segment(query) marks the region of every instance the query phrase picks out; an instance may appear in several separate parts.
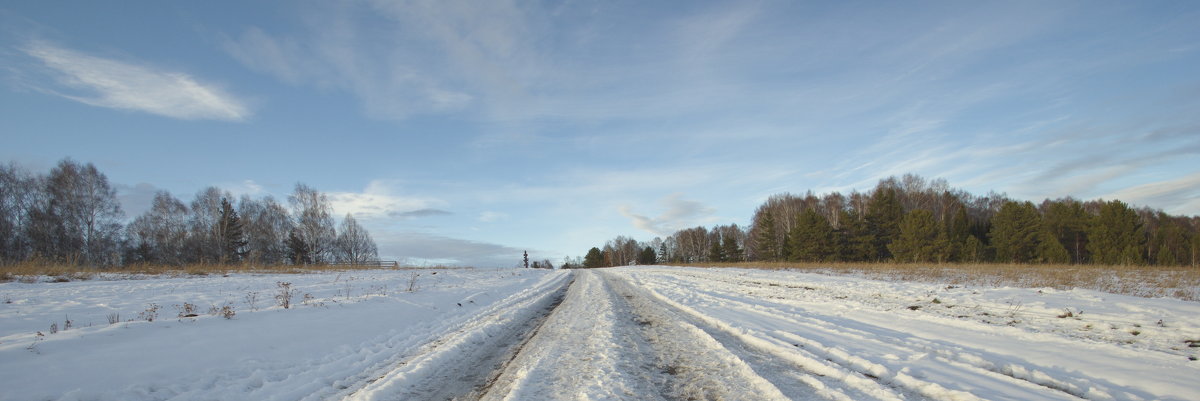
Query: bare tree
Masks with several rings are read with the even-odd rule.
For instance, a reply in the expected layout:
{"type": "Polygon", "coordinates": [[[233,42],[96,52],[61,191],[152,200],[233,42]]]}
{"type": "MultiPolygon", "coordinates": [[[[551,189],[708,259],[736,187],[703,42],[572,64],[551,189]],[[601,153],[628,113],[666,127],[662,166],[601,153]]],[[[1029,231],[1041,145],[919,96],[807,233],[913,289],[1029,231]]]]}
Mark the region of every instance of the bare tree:
{"type": "Polygon", "coordinates": [[[189,221],[190,231],[188,241],[188,261],[202,263],[218,263],[222,262],[221,222],[222,218],[222,200],[232,196],[216,187],[207,187],[197,193],[190,206],[191,216],[189,221]]]}
{"type": "Polygon", "coordinates": [[[325,194],[298,182],[295,188],[294,192],[289,198],[296,224],[294,232],[299,242],[304,244],[304,249],[307,253],[307,260],[317,264],[325,263],[331,259],[334,244],[336,237],[333,220],[331,216],[332,208],[325,194]]]}
{"type": "Polygon", "coordinates": [[[44,198],[44,185],[38,177],[22,169],[15,164],[0,167],[0,263],[10,263],[17,262],[27,259],[30,255],[30,244],[25,230],[29,227],[29,216],[37,204],[39,199],[44,198]]]}
{"type": "Polygon", "coordinates": [[[189,211],[186,205],[166,191],[159,191],[155,195],[151,209],[139,216],[127,226],[126,231],[131,248],[126,259],[127,264],[137,262],[174,265],[182,265],[185,260],[184,248],[187,240],[189,211]]]}
{"type": "Polygon", "coordinates": [[[248,196],[243,196],[239,203],[239,208],[247,241],[246,250],[246,259],[252,263],[272,265],[285,263],[288,258],[288,249],[286,243],[289,234],[294,227],[286,208],[268,196],[259,201],[254,200],[248,196]]]}
{"type": "Polygon", "coordinates": [[[41,256],[62,262],[71,262],[89,265],[110,265],[119,263],[117,249],[123,214],[117,201],[115,190],[109,184],[106,177],[91,164],[81,165],[66,158],[54,168],[44,182],[45,200],[31,211],[29,233],[33,251],[41,256]]]}
{"type": "Polygon", "coordinates": [[[378,259],[377,247],[367,230],[358,224],[351,214],[347,214],[343,220],[335,244],[334,253],[336,261],[341,262],[359,264],[378,259]]]}

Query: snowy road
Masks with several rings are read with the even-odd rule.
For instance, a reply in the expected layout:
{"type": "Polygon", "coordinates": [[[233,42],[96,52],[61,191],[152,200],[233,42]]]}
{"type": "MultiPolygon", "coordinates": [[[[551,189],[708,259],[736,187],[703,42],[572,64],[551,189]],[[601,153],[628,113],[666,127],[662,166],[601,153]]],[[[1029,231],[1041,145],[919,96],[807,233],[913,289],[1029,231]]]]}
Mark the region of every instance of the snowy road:
{"type": "MultiPolygon", "coordinates": [[[[1196,400],[1200,395],[1198,364],[1181,355],[1186,348],[1155,350],[1156,343],[1136,345],[1117,334],[1084,339],[1048,330],[1052,326],[1074,326],[1085,319],[1046,317],[1033,310],[1023,313],[1010,306],[1010,316],[995,322],[978,291],[941,288],[949,300],[963,294],[976,295],[974,308],[949,314],[923,310],[903,295],[905,285],[832,278],[823,283],[812,282],[820,277],[769,272],[657,268],[627,268],[579,272],[565,299],[519,354],[506,366],[481,399],[749,399],[838,400],[1196,400]]],[[[1196,306],[1167,300],[1143,300],[1183,307],[1176,313],[1163,309],[1158,316],[1123,317],[1127,319],[1169,319],[1175,328],[1160,327],[1159,337],[1179,336],[1179,345],[1196,334],[1196,306]]],[[[925,306],[954,310],[940,300],[925,306]]],[[[1046,296],[1044,291],[1024,290],[1031,296],[1046,296]]],[[[1046,300],[1029,299],[1028,304],[1044,306],[1046,300]]],[[[1116,304],[1133,300],[1117,297],[1116,304]]]]}
{"type": "Polygon", "coordinates": [[[0,291],[0,400],[773,400],[1200,400],[1200,303],[1166,299],[1146,299],[1081,290],[961,287],[764,270],[631,267],[580,271],[469,270],[429,272],[368,272],[45,283],[3,283],[0,291]],[[171,317],[185,302],[236,306],[239,312],[232,321],[217,316],[171,317]],[[291,280],[301,302],[288,310],[265,300],[281,280],[291,280]],[[31,333],[70,318],[74,328],[35,338],[31,333]],[[170,306],[153,323],[141,317],[148,305],[170,306]],[[105,315],[116,313],[140,317],[105,325],[105,315]],[[403,292],[415,281],[420,289],[403,292]]]}

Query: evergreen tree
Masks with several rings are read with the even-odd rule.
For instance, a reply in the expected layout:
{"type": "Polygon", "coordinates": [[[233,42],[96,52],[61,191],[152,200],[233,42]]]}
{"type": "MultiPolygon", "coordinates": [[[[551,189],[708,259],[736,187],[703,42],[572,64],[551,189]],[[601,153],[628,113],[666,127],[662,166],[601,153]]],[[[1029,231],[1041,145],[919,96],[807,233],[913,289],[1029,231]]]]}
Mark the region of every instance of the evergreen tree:
{"type": "Polygon", "coordinates": [[[935,247],[939,233],[934,217],[930,211],[917,209],[912,211],[905,216],[900,225],[900,232],[897,239],[889,244],[888,248],[896,260],[900,262],[928,262],[935,259],[935,247]]]}
{"type": "Polygon", "coordinates": [[[1158,219],[1161,223],[1157,228],[1147,247],[1154,251],[1153,264],[1168,266],[1173,266],[1182,264],[1189,259],[1189,242],[1191,235],[1184,227],[1185,221],[1180,221],[1159,211],[1158,219]]]}
{"type": "Polygon", "coordinates": [[[1040,218],[1034,205],[1029,202],[1020,203],[1012,201],[1006,201],[992,220],[993,226],[989,234],[992,245],[995,249],[997,262],[1023,263],[1031,262],[1035,260],[1041,226],[1040,218]]]}
{"type": "Polygon", "coordinates": [[[840,251],[840,260],[847,261],[864,261],[871,260],[875,254],[874,245],[875,241],[864,220],[860,219],[858,214],[854,212],[842,211],[838,221],[842,224],[836,233],[836,246],[840,251]]]}
{"type": "Polygon", "coordinates": [[[971,231],[970,222],[966,212],[966,207],[960,207],[950,220],[946,230],[946,240],[948,244],[950,256],[947,261],[961,261],[966,259],[964,252],[967,240],[971,235],[971,231]]]}
{"type": "Polygon", "coordinates": [[[1145,241],[1143,229],[1139,216],[1124,203],[1118,200],[1114,200],[1101,205],[1099,214],[1092,222],[1088,235],[1089,239],[1088,248],[1092,255],[1093,262],[1101,264],[1118,265],[1139,265],[1145,262],[1142,251],[1145,241]]]}
{"type": "Polygon", "coordinates": [[[288,258],[292,265],[308,265],[313,263],[312,252],[307,241],[303,239],[297,228],[293,228],[289,233],[286,244],[289,251],[288,258]]]}
{"type": "Polygon", "coordinates": [[[655,250],[651,246],[646,246],[640,253],[638,259],[638,265],[653,265],[657,263],[655,250]]]}
{"type": "Polygon", "coordinates": [[[1043,263],[1064,264],[1071,262],[1071,255],[1054,234],[1048,230],[1042,230],[1039,234],[1039,241],[1037,250],[1038,260],[1043,263]]]}
{"type": "Polygon", "coordinates": [[[226,198],[221,198],[221,213],[217,228],[218,238],[221,252],[220,263],[236,263],[240,262],[244,254],[247,243],[243,233],[243,226],[240,218],[230,203],[226,198]]]}
{"type": "Polygon", "coordinates": [[[720,241],[714,241],[710,241],[711,243],[707,257],[708,261],[713,262],[725,262],[725,257],[722,251],[720,241]]]}
{"type": "Polygon", "coordinates": [[[604,267],[604,256],[599,248],[593,247],[587,253],[584,258],[583,267],[586,268],[595,268],[604,267]]]}
{"type": "Polygon", "coordinates": [[[796,224],[787,237],[787,247],[788,259],[794,261],[823,261],[828,259],[832,256],[833,242],[833,230],[826,219],[814,210],[810,208],[805,210],[798,215],[796,224]]]}
{"type": "Polygon", "coordinates": [[[1060,244],[1066,249],[1070,256],[1070,263],[1085,263],[1088,259],[1087,245],[1088,241],[1087,234],[1089,217],[1082,204],[1074,199],[1068,198],[1054,201],[1048,201],[1044,203],[1043,222],[1046,230],[1057,239],[1060,244]]]}
{"type": "Polygon", "coordinates": [[[881,186],[874,192],[868,205],[868,211],[866,217],[867,228],[873,237],[874,254],[872,259],[878,261],[890,258],[891,254],[887,246],[899,236],[899,226],[904,214],[902,205],[897,196],[897,192],[895,188],[881,186]]]}
{"type": "Polygon", "coordinates": [[[939,263],[944,263],[956,260],[962,246],[950,240],[949,233],[947,229],[939,229],[933,245],[933,261],[939,263]]]}
{"type": "Polygon", "coordinates": [[[985,245],[974,235],[969,235],[965,241],[964,241],[961,253],[961,261],[975,263],[981,262],[984,258],[984,251],[985,245]]]}
{"type": "Polygon", "coordinates": [[[769,211],[764,210],[759,213],[756,219],[754,227],[756,232],[754,244],[757,258],[764,261],[775,261],[780,260],[781,250],[776,241],[777,235],[775,220],[769,211]]]}
{"type": "Polygon", "coordinates": [[[737,243],[737,239],[730,235],[725,235],[722,237],[721,250],[722,254],[724,257],[724,261],[729,262],[738,262],[742,260],[743,256],[743,252],[737,243]]]}

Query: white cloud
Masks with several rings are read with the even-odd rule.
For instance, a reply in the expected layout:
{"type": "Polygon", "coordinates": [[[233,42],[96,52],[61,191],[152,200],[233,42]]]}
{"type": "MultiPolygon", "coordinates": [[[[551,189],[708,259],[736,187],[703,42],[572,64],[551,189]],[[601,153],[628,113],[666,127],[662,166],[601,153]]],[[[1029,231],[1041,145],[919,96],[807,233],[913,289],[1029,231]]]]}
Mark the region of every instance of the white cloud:
{"type": "Polygon", "coordinates": [[[1192,174],[1170,180],[1154,182],[1121,189],[1102,197],[1109,199],[1118,199],[1131,204],[1165,208],[1169,212],[1193,215],[1200,215],[1200,173],[1192,173],[1192,174]]]}
{"type": "Polygon", "coordinates": [[[660,201],[667,209],[657,217],[651,218],[634,213],[631,207],[626,205],[619,208],[620,213],[631,219],[631,223],[637,228],[659,236],[667,236],[679,230],[705,221],[705,217],[712,215],[716,211],[699,202],[682,199],[682,194],[675,193],[666,197],[660,201]]]}
{"type": "Polygon", "coordinates": [[[221,188],[231,193],[235,197],[239,197],[245,195],[252,196],[256,196],[264,194],[265,190],[262,186],[253,180],[247,179],[239,183],[222,185],[217,185],[221,188]]]}
{"type": "Polygon", "coordinates": [[[113,186],[117,193],[117,198],[127,219],[133,219],[151,209],[155,195],[161,189],[149,183],[140,183],[133,185],[114,183],[113,186]]]}
{"type": "Polygon", "coordinates": [[[359,218],[371,219],[416,217],[443,214],[450,214],[448,212],[432,208],[444,202],[431,198],[409,197],[394,194],[393,182],[382,180],[374,180],[361,192],[329,192],[328,196],[334,210],[338,215],[351,214],[359,218]]]}
{"type": "MultiPolygon", "coordinates": [[[[488,267],[511,267],[521,260],[523,249],[485,242],[448,237],[440,235],[418,232],[372,232],[378,245],[381,257],[401,259],[410,264],[444,264],[457,266],[488,267]]],[[[536,252],[530,249],[531,259],[536,252]]]]}
{"type": "Polygon", "coordinates": [[[199,81],[188,74],[163,70],[116,60],[93,56],[56,46],[45,41],[34,41],[23,48],[24,53],[40,61],[42,65],[50,70],[54,84],[29,82],[27,84],[39,90],[93,106],[144,112],[173,118],[189,120],[211,120],[244,121],[252,114],[245,102],[232,96],[216,85],[199,81]]]}
{"type": "Polygon", "coordinates": [[[485,211],[479,214],[478,220],[482,222],[486,222],[488,223],[508,219],[509,215],[505,213],[492,211],[485,211]]]}

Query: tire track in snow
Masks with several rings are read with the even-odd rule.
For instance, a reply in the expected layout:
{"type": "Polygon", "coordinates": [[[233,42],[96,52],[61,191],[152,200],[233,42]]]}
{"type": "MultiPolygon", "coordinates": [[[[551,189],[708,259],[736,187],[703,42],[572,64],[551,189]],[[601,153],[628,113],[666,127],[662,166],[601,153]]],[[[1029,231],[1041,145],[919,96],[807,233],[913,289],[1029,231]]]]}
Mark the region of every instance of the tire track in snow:
{"type": "Polygon", "coordinates": [[[831,362],[818,356],[798,353],[789,344],[780,344],[738,334],[733,328],[699,316],[697,312],[673,303],[653,291],[617,277],[610,277],[615,281],[621,279],[622,285],[646,299],[656,303],[656,307],[672,311],[675,317],[703,331],[731,352],[746,362],[753,370],[780,389],[790,399],[867,400],[891,400],[922,399],[917,394],[906,394],[880,384],[877,380],[854,370],[831,362]]]}
{"type": "Polygon", "coordinates": [[[439,400],[478,399],[477,391],[494,379],[493,372],[511,358],[516,349],[529,338],[563,298],[574,277],[567,273],[516,294],[494,305],[457,328],[420,347],[414,352],[401,355],[396,359],[362,374],[358,382],[325,399],[368,400],[423,399],[439,400]]]}
{"type": "MultiPolygon", "coordinates": [[[[792,344],[812,354],[845,366],[849,369],[880,378],[887,382],[936,399],[968,399],[976,397],[959,390],[949,390],[936,383],[968,383],[972,386],[989,381],[1013,393],[1013,399],[1114,399],[1114,395],[1121,399],[1146,398],[1091,377],[1074,377],[1056,378],[1042,372],[1041,368],[1012,360],[999,364],[991,362],[985,353],[970,351],[958,346],[931,341],[873,326],[857,329],[867,324],[846,318],[809,313],[803,308],[776,308],[744,301],[744,295],[734,291],[723,291],[706,285],[704,289],[681,286],[678,274],[669,280],[654,280],[657,286],[672,289],[670,293],[708,305],[714,305],[762,320],[778,322],[765,327],[788,327],[804,333],[796,334],[781,330],[756,330],[746,327],[727,327],[731,331],[739,331],[749,336],[792,344]],[[925,369],[913,371],[896,366],[920,363],[925,369]],[[934,376],[936,382],[914,376],[934,376]],[[781,309],[793,309],[790,313],[781,309]]],[[[697,317],[719,323],[718,319],[688,308],[697,317]]],[[[664,295],[658,294],[665,301],[687,308],[664,295]]],[[[706,277],[692,275],[696,279],[709,281],[706,277]]]]}
{"type": "Polygon", "coordinates": [[[548,319],[539,331],[504,370],[482,400],[596,399],[634,399],[643,400],[664,399],[661,395],[662,373],[657,369],[651,346],[639,332],[629,324],[632,313],[593,271],[579,271],[563,302],[548,319]]]}
{"type": "Polygon", "coordinates": [[[617,280],[597,271],[580,271],[576,282],[563,303],[525,350],[514,359],[484,400],[569,399],[689,400],[757,399],[779,400],[790,398],[702,330],[679,319],[677,315],[661,307],[617,280]]]}
{"type": "Polygon", "coordinates": [[[756,372],[749,364],[703,330],[679,318],[679,316],[651,301],[643,294],[636,291],[626,282],[605,272],[599,272],[609,292],[620,295],[619,299],[628,309],[634,317],[633,322],[650,344],[657,361],[657,366],[665,375],[666,381],[662,385],[663,395],[669,399],[688,400],[713,400],[734,399],[753,395],[752,399],[791,399],[771,382],[756,372]]]}

